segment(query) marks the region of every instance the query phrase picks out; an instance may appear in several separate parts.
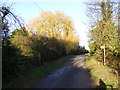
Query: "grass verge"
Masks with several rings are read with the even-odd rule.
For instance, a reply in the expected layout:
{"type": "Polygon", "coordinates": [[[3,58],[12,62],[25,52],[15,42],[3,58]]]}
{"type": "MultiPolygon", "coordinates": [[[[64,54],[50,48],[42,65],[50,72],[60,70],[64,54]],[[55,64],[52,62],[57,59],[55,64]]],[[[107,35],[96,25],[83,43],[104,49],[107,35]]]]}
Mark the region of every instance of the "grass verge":
{"type": "Polygon", "coordinates": [[[106,88],[112,88],[110,87],[117,88],[118,88],[118,79],[119,79],[117,75],[110,72],[114,69],[112,69],[106,66],[104,66],[101,64],[96,60],[95,60],[93,56],[88,56],[86,60],[87,67],[90,71],[91,76],[94,81],[95,81],[98,86],[100,85],[100,81],[101,79],[103,83],[104,82],[106,86],[106,88]]]}
{"type": "Polygon", "coordinates": [[[71,56],[67,56],[61,57],[61,58],[50,63],[46,65],[44,65],[31,69],[27,71],[26,72],[24,75],[19,75],[21,76],[10,83],[5,87],[9,88],[13,87],[11,88],[29,88],[39,81],[40,80],[49,74],[53,71],[61,66],[68,60],[73,57],[72,54],[71,56]]]}

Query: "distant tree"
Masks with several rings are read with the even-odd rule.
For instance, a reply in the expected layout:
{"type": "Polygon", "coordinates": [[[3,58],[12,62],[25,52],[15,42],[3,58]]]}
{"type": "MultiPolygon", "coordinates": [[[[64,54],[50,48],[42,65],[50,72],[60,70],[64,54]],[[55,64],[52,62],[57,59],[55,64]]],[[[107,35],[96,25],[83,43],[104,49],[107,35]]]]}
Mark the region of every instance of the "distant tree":
{"type": "Polygon", "coordinates": [[[86,50],[84,46],[79,46],[78,44],[78,47],[74,49],[71,50],[71,54],[76,55],[84,54],[89,52],[90,51],[86,50]]]}

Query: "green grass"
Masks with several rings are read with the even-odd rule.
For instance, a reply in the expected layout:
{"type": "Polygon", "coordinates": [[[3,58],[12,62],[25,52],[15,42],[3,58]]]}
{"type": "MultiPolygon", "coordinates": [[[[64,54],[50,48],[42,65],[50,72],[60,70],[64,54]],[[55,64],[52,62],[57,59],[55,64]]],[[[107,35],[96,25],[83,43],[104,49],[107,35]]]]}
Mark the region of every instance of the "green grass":
{"type": "Polygon", "coordinates": [[[66,57],[61,57],[61,58],[46,65],[45,65],[31,69],[27,71],[24,75],[20,75],[20,77],[13,81],[11,81],[15,83],[9,83],[7,87],[12,87],[17,88],[15,87],[24,88],[28,88],[32,86],[33,85],[46,76],[56,69],[63,65],[66,61],[73,57],[74,56],[64,56],[66,57]]]}
{"type": "Polygon", "coordinates": [[[86,61],[87,67],[90,71],[90,73],[93,79],[96,83],[98,86],[99,84],[99,80],[102,79],[102,81],[106,84],[107,88],[110,88],[109,84],[110,85],[112,85],[114,89],[115,88],[118,88],[118,76],[115,74],[111,73],[112,70],[114,70],[106,66],[103,66],[101,63],[94,59],[94,57],[90,56],[88,56],[86,61]]]}

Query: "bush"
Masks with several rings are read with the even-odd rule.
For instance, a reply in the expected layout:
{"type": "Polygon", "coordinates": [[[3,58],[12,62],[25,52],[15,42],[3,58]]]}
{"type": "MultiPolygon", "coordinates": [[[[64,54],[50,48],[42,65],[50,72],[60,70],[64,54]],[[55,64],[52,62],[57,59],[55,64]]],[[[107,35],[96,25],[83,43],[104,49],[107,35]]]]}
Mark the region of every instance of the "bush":
{"type": "Polygon", "coordinates": [[[97,49],[94,55],[96,59],[97,60],[101,62],[103,62],[103,53],[104,55],[103,50],[99,49],[97,49]]]}

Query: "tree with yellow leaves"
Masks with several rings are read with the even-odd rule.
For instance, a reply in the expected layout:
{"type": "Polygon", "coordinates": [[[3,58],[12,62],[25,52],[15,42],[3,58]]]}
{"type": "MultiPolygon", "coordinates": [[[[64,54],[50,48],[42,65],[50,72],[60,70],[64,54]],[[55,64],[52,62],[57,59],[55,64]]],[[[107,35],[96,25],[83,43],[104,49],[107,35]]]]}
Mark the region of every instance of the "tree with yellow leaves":
{"type": "Polygon", "coordinates": [[[49,38],[55,38],[61,41],[64,45],[67,53],[69,53],[72,49],[76,47],[79,40],[79,39],[75,34],[74,26],[70,17],[65,15],[62,13],[58,12],[54,12],[54,13],[49,11],[45,11],[41,13],[39,13],[41,14],[37,17],[31,20],[31,21],[28,26],[29,26],[29,30],[32,32],[31,35],[33,35],[33,32],[36,36],[45,36],[49,38]]]}

